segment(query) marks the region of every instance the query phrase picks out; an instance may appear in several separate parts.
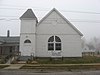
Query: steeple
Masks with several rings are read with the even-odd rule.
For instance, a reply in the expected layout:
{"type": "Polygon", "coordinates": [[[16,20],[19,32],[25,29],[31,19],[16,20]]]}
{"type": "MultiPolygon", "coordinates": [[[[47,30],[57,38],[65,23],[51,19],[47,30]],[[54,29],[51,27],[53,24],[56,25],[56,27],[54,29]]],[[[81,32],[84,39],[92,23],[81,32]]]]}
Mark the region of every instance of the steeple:
{"type": "Polygon", "coordinates": [[[21,19],[33,19],[37,20],[37,18],[33,12],[32,9],[28,9],[20,18],[21,19]]]}
{"type": "MultiPolygon", "coordinates": [[[[20,37],[20,47],[21,55],[24,56],[31,56],[33,52],[34,55],[35,53],[35,49],[36,51],[35,46],[35,41],[36,33],[35,35],[36,31],[36,27],[38,20],[37,22],[37,18],[33,12],[32,9],[28,9],[20,18],[21,22],[20,20],[21,24],[20,37]],[[30,44],[29,42],[30,45],[27,46],[24,42],[26,40],[30,40],[30,44]]],[[[28,57],[27,59],[29,59],[28,57]]]]}

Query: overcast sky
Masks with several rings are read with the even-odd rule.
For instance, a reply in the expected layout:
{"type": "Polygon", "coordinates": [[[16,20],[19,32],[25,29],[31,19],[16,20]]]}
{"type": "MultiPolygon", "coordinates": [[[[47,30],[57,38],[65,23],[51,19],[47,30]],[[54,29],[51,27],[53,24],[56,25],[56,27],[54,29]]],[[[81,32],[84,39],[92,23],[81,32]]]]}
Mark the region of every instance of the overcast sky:
{"type": "Polygon", "coordinates": [[[100,38],[100,0],[0,0],[0,36],[2,36],[6,35],[6,31],[10,29],[11,35],[15,36],[15,35],[19,36],[20,34],[20,22],[19,17],[29,8],[33,9],[34,12],[39,20],[47,14],[52,8],[56,8],[57,10],[61,12],[61,14],[65,16],[68,20],[82,32],[85,38],[89,40],[90,39],[94,37],[100,38]]]}

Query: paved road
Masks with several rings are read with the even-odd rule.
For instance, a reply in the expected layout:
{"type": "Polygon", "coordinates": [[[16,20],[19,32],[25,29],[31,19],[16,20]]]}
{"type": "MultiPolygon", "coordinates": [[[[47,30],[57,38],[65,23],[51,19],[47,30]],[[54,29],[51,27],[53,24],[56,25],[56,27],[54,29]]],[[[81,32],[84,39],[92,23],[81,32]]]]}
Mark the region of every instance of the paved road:
{"type": "Polygon", "coordinates": [[[0,70],[0,75],[100,75],[100,71],[87,71],[73,72],[41,72],[37,71],[39,72],[36,71],[24,70],[23,70],[0,70]]]}

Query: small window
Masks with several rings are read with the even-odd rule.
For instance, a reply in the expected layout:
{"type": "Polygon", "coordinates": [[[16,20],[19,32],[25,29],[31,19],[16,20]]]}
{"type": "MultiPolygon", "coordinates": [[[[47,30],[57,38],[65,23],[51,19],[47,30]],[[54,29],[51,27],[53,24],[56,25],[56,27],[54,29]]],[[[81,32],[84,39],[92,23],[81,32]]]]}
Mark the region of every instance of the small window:
{"type": "Polygon", "coordinates": [[[27,40],[24,41],[24,43],[31,43],[31,41],[27,39],[27,40]]]}

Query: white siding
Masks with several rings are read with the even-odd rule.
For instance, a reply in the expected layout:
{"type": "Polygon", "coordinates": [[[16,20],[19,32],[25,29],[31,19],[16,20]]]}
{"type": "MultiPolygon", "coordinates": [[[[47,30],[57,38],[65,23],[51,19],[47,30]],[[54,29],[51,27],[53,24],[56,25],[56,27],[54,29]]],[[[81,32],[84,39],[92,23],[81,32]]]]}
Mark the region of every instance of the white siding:
{"type": "Polygon", "coordinates": [[[23,34],[25,35],[22,34],[20,38],[20,47],[21,55],[24,56],[29,56],[34,53],[35,55],[35,35],[23,34]],[[30,43],[24,43],[25,39],[26,41],[28,39],[32,42],[30,43]],[[26,37],[27,36],[29,37],[26,37]]]}
{"type": "Polygon", "coordinates": [[[82,56],[81,41],[81,37],[77,31],[70,26],[68,22],[67,24],[67,20],[66,22],[65,19],[61,17],[58,13],[55,12],[57,11],[53,11],[49,16],[40,23],[39,22],[39,26],[38,24],[36,28],[35,25],[36,27],[36,22],[35,20],[31,21],[33,20],[22,20],[21,23],[21,30],[20,45],[21,54],[25,56],[30,56],[32,52],[33,54],[34,52],[35,56],[40,57],[52,57],[52,52],[50,51],[48,51],[48,39],[52,36],[58,36],[61,40],[62,45],[61,56],[64,57],[80,57],[82,56]],[[24,41],[27,39],[31,40],[32,43],[30,44],[24,44],[24,41]]]}
{"type": "Polygon", "coordinates": [[[36,29],[35,25],[36,27],[36,20],[21,20],[21,34],[24,33],[30,33],[28,34],[33,33],[35,33],[36,29]]]}
{"type": "Polygon", "coordinates": [[[21,27],[20,40],[20,47],[21,55],[24,56],[30,56],[31,54],[35,54],[35,35],[36,31],[35,33],[36,29],[36,20],[21,20],[21,27]],[[32,42],[29,44],[27,42],[27,44],[23,42],[28,39],[32,42]]]}
{"type": "Polygon", "coordinates": [[[82,56],[81,41],[81,37],[68,23],[60,16],[54,11],[55,12],[53,12],[44,20],[38,25],[37,30],[37,35],[36,40],[37,38],[36,43],[37,41],[36,48],[36,55],[39,57],[52,57],[52,52],[50,51],[48,51],[48,39],[52,36],[54,35],[55,36],[61,37],[60,38],[62,42],[62,46],[61,55],[63,57],[80,57],[82,56]]]}
{"type": "Polygon", "coordinates": [[[37,34],[78,34],[67,22],[63,19],[54,11],[53,13],[48,16],[45,20],[41,22],[42,23],[38,25],[37,30],[37,34]]]}
{"type": "MultiPolygon", "coordinates": [[[[58,36],[61,40],[62,45],[61,56],[64,57],[80,57],[82,56],[81,52],[82,53],[81,49],[82,51],[81,46],[81,40],[79,35],[55,35],[58,36]]],[[[53,35],[37,35],[37,42],[36,47],[37,51],[36,49],[36,55],[39,57],[52,57],[52,51],[48,51],[48,39],[53,35]]]]}

